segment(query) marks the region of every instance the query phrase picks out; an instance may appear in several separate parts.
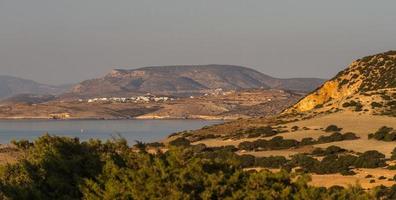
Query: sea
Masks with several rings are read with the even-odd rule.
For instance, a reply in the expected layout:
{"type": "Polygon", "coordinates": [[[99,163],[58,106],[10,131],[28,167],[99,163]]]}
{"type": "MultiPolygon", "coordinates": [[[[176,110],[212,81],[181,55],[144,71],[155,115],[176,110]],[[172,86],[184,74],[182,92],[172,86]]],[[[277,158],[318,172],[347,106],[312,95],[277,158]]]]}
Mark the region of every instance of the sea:
{"type": "Polygon", "coordinates": [[[133,144],[137,141],[146,142],[154,142],[159,141],[176,132],[200,129],[201,127],[222,123],[222,121],[192,120],[66,120],[62,121],[50,120],[0,120],[0,144],[6,144],[13,140],[17,140],[26,139],[31,141],[47,133],[51,135],[74,137],[78,137],[82,141],[90,139],[99,139],[105,141],[114,138],[122,137],[126,139],[131,146],[133,144]]]}

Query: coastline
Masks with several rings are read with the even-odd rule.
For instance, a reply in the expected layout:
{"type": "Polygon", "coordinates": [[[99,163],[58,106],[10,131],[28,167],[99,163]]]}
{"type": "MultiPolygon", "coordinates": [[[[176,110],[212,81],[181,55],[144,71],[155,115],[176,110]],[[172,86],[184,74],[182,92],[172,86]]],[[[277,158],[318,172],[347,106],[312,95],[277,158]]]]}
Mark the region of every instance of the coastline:
{"type": "Polygon", "coordinates": [[[16,117],[0,118],[0,121],[36,121],[34,120],[41,121],[81,121],[92,120],[92,121],[96,120],[100,121],[101,120],[110,120],[108,121],[115,120],[194,120],[215,121],[231,121],[236,120],[242,118],[240,117],[228,117],[206,116],[195,116],[183,117],[161,116],[139,116],[137,117],[114,117],[110,118],[100,117],[82,118],[76,117],[56,119],[51,118],[47,117],[16,117]]]}

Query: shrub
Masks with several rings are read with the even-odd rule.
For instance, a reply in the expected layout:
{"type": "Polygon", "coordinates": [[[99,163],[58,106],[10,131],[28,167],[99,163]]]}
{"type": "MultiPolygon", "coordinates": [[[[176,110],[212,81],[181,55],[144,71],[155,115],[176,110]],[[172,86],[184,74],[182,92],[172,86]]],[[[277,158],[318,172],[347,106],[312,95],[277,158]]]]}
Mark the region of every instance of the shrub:
{"type": "Polygon", "coordinates": [[[181,146],[185,147],[190,145],[190,141],[187,139],[183,137],[180,137],[176,139],[170,142],[169,141],[169,145],[174,146],[181,146]]]}
{"type": "Polygon", "coordinates": [[[340,128],[335,125],[329,125],[325,130],[325,132],[337,132],[342,130],[342,128],[340,128]]]}
{"type": "Polygon", "coordinates": [[[355,162],[355,167],[362,168],[373,168],[382,167],[386,166],[385,159],[385,155],[377,151],[373,150],[369,151],[367,151],[360,155],[355,162]]]}
{"type": "Polygon", "coordinates": [[[385,141],[395,141],[396,139],[396,131],[393,131],[393,128],[388,127],[384,126],[385,127],[382,127],[373,134],[369,134],[368,137],[369,139],[373,139],[385,141]]]}
{"type": "Polygon", "coordinates": [[[352,140],[359,139],[359,137],[357,137],[355,133],[350,132],[346,132],[348,133],[343,134],[343,139],[346,140],[352,140]]]}
{"type": "Polygon", "coordinates": [[[13,140],[10,142],[18,148],[24,150],[26,150],[33,146],[33,143],[29,142],[29,140],[23,140],[15,141],[17,140],[13,140]]]}
{"type": "MultiPolygon", "coordinates": [[[[340,187],[333,187],[329,189],[310,186],[308,184],[309,177],[305,175],[294,177],[284,171],[274,173],[264,170],[259,172],[243,170],[243,165],[251,165],[252,156],[240,156],[230,151],[216,150],[200,145],[181,147],[172,147],[165,153],[150,154],[146,152],[134,152],[127,145],[125,140],[121,139],[104,143],[97,140],[91,140],[87,142],[81,142],[76,138],[53,137],[48,135],[38,138],[28,150],[26,159],[4,166],[0,167],[0,198],[9,199],[375,199],[358,186],[347,189],[340,187]],[[241,163],[241,157],[245,163],[241,163]]],[[[293,162],[313,171],[320,161],[304,155],[293,156],[293,162]]],[[[284,158],[274,157],[265,161],[261,160],[266,165],[270,162],[284,163],[284,158]]],[[[384,187],[376,194],[379,200],[383,196],[390,197],[389,193],[384,187]]]]}
{"type": "Polygon", "coordinates": [[[298,126],[294,126],[292,127],[291,128],[292,131],[296,131],[300,128],[298,126]]]}
{"type": "Polygon", "coordinates": [[[376,102],[372,102],[371,105],[371,106],[373,109],[383,107],[381,103],[376,102]]]}
{"type": "Polygon", "coordinates": [[[241,155],[240,157],[239,155],[240,164],[243,168],[250,167],[256,166],[255,165],[255,157],[251,155],[241,155]]]}
{"type": "Polygon", "coordinates": [[[272,168],[280,168],[284,166],[288,161],[284,156],[271,156],[269,157],[260,157],[256,158],[255,165],[255,166],[259,167],[272,168]]]}
{"type": "Polygon", "coordinates": [[[332,145],[332,146],[327,147],[324,151],[322,148],[316,148],[312,151],[312,155],[318,156],[322,156],[335,155],[337,154],[346,152],[346,150],[337,146],[332,145]]]}
{"type": "Polygon", "coordinates": [[[164,147],[165,145],[162,143],[158,142],[155,142],[151,143],[146,143],[146,146],[156,148],[164,147]]]}
{"type": "Polygon", "coordinates": [[[264,150],[271,150],[288,149],[292,147],[296,147],[299,143],[298,141],[291,139],[282,139],[284,138],[280,136],[276,136],[278,137],[275,137],[270,140],[265,140],[261,139],[251,142],[246,141],[239,144],[237,148],[244,150],[253,150],[257,149],[264,150]]]}
{"type": "Polygon", "coordinates": [[[391,153],[391,158],[392,160],[396,160],[396,146],[391,153]]]}

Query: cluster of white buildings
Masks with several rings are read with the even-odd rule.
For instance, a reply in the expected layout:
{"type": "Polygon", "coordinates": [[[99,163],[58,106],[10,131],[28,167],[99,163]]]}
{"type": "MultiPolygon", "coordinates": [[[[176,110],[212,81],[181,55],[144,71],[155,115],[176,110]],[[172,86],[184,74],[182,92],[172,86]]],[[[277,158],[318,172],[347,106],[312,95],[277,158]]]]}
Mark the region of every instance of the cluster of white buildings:
{"type": "MultiPolygon", "coordinates": [[[[110,98],[104,97],[88,99],[87,102],[90,103],[94,103],[99,102],[104,103],[108,102],[121,103],[141,103],[158,102],[174,101],[174,98],[163,96],[159,97],[153,96],[139,96],[135,97],[108,97],[110,98]]],[[[80,99],[80,103],[81,102],[85,100],[80,99]]]]}
{"type": "Polygon", "coordinates": [[[236,90],[225,91],[221,88],[216,88],[218,89],[215,89],[204,94],[204,96],[223,96],[228,95],[236,92],[234,91],[236,90]]]}

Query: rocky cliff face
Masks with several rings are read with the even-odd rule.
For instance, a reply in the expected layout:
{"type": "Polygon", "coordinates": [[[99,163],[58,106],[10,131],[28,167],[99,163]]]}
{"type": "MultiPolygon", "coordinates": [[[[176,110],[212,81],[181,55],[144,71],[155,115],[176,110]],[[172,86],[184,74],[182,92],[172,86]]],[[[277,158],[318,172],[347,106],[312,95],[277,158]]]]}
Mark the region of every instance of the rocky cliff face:
{"type": "Polygon", "coordinates": [[[365,57],[355,61],[346,69],[340,72],[337,76],[323,84],[320,88],[308,95],[285,112],[303,112],[325,107],[332,108],[340,108],[345,101],[359,95],[368,96],[367,94],[376,91],[396,88],[396,50],[365,57]]]}

